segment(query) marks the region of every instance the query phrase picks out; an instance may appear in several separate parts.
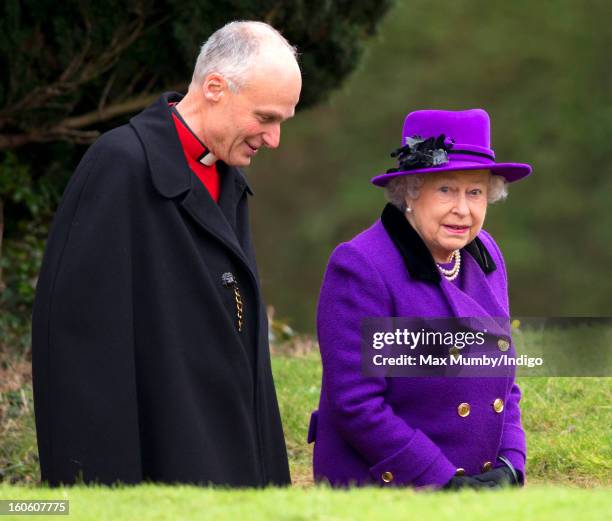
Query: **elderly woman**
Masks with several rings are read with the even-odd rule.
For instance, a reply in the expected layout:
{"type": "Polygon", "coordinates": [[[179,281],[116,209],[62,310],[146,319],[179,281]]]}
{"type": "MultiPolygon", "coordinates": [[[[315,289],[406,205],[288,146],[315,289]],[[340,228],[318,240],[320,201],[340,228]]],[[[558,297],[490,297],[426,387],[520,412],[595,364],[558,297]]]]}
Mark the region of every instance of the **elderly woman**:
{"type": "MultiPolygon", "coordinates": [[[[323,377],[319,409],[312,414],[308,442],[314,441],[314,480],[327,481],[335,486],[362,485],[429,487],[435,488],[488,487],[523,484],[526,450],[519,405],[521,394],[512,370],[505,378],[385,377],[363,377],[361,372],[360,321],[367,317],[509,317],[507,282],[504,261],[496,242],[482,228],[488,204],[506,197],[506,185],[532,173],[529,164],[497,163],[490,142],[489,115],[481,109],[462,111],[423,110],[408,114],[403,127],[402,147],[392,154],[398,156],[399,166],[371,180],[377,186],[385,186],[390,203],[385,207],[380,220],[348,242],[338,245],[330,259],[320,294],[317,324],[323,367],[323,377]]],[[[496,351],[514,355],[510,337],[495,344],[496,351]]]]}

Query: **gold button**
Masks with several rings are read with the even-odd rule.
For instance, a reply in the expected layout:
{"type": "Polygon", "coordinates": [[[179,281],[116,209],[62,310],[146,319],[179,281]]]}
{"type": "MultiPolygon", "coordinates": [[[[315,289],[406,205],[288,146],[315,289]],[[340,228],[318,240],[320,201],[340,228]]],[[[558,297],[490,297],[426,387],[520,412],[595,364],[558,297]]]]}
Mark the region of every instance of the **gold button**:
{"type": "Polygon", "coordinates": [[[500,413],[503,411],[504,407],[504,403],[502,399],[501,398],[497,398],[493,403],[493,407],[496,413],[500,413]]]}
{"type": "Polygon", "coordinates": [[[497,344],[500,350],[504,352],[508,350],[510,346],[509,342],[505,339],[504,338],[500,338],[497,344]]]}
{"type": "Polygon", "coordinates": [[[470,404],[465,402],[464,402],[460,404],[459,405],[457,409],[457,410],[460,417],[467,417],[470,413],[470,404]]]}
{"type": "Polygon", "coordinates": [[[452,346],[449,350],[449,355],[455,356],[460,354],[460,351],[458,347],[454,346],[452,346]]]}
{"type": "Polygon", "coordinates": [[[492,469],[492,465],[493,466],[491,461],[487,461],[483,464],[482,468],[482,472],[486,472],[492,469]]]}
{"type": "Polygon", "coordinates": [[[392,482],[394,478],[392,472],[388,471],[382,473],[381,478],[383,482],[388,483],[392,482]]]}
{"type": "Polygon", "coordinates": [[[463,468],[457,468],[455,474],[457,476],[461,476],[465,475],[465,469],[463,468]]]}

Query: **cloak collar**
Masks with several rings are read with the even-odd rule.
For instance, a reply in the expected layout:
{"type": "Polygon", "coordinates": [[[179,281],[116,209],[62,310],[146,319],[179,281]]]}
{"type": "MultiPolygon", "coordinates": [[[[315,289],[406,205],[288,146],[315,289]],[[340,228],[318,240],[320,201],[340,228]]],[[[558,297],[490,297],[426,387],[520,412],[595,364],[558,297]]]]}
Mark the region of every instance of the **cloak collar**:
{"type": "MultiPolygon", "coordinates": [[[[175,92],[165,92],[151,105],[146,109],[130,119],[130,123],[141,140],[148,160],[154,186],[161,195],[167,198],[173,198],[193,188],[192,183],[194,176],[189,168],[172,118],[171,109],[167,104],[180,101],[184,96],[175,92]]],[[[229,166],[218,159],[217,164],[218,171],[222,177],[231,178],[241,193],[245,190],[252,195],[253,193],[244,176],[238,168],[229,166]]]]}
{"type": "Polygon", "coordinates": [[[211,152],[190,127],[176,108],[175,103],[169,107],[172,114],[178,121],[178,126],[179,138],[186,154],[196,162],[209,167],[213,166],[205,163],[204,158],[211,152]]]}
{"type": "Polygon", "coordinates": [[[236,209],[245,192],[253,194],[242,173],[238,168],[229,166],[221,161],[217,161],[216,166],[220,176],[220,195],[218,205],[203,184],[190,169],[172,118],[169,101],[179,101],[183,96],[172,91],[164,94],[147,109],[130,119],[130,123],[139,137],[144,148],[155,189],[165,198],[174,199],[202,227],[230,249],[249,271],[256,287],[258,287],[256,269],[253,260],[249,258],[247,240],[244,234],[237,234],[236,209]]]}
{"type": "MultiPolygon", "coordinates": [[[[441,276],[433,257],[420,236],[405,217],[402,212],[389,202],[383,210],[381,217],[382,224],[402,256],[409,272],[412,277],[423,281],[440,284],[441,276]]],[[[480,239],[476,237],[462,249],[470,254],[475,260],[485,274],[491,273],[496,270],[496,266],[491,256],[480,239]]]]}

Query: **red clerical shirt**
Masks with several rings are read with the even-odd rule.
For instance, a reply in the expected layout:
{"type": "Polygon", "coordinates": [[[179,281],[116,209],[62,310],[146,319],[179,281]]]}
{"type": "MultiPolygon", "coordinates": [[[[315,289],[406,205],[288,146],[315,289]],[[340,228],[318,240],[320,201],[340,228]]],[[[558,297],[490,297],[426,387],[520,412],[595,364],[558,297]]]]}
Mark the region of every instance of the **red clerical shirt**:
{"type": "Polygon", "coordinates": [[[176,129],[186,158],[189,166],[193,173],[197,176],[207,189],[214,201],[218,203],[220,191],[220,181],[215,162],[210,166],[205,165],[199,161],[210,152],[206,147],[187,125],[174,108],[172,114],[176,129]]]}

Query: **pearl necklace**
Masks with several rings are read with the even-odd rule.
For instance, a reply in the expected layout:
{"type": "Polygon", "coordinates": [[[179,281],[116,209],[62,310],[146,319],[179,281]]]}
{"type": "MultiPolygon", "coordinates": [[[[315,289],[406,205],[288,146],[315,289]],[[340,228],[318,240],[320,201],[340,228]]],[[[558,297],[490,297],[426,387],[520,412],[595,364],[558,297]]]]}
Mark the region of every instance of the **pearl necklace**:
{"type": "Polygon", "coordinates": [[[454,260],[454,266],[450,269],[446,269],[438,264],[437,265],[440,271],[445,278],[449,281],[455,280],[459,274],[460,269],[461,265],[461,255],[460,250],[455,250],[451,256],[451,260],[455,259],[454,260]]]}

